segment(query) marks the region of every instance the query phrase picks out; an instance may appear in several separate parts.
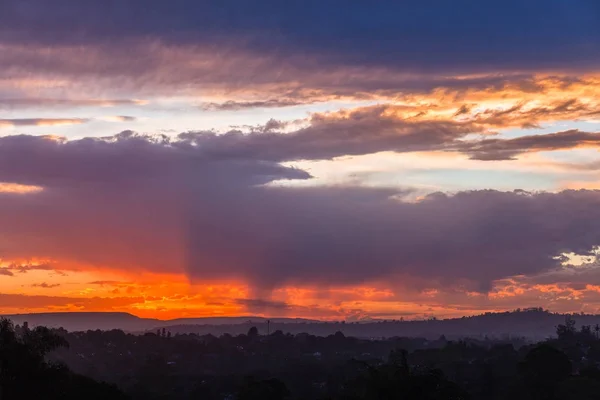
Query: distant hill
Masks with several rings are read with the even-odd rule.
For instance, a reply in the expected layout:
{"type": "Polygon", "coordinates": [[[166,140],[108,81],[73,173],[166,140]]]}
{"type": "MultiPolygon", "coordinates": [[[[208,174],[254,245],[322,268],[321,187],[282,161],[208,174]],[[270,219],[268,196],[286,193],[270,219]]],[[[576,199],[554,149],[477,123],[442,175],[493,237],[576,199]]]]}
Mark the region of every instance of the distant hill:
{"type": "MultiPolygon", "coordinates": [[[[446,338],[471,337],[484,337],[505,338],[509,336],[536,339],[543,339],[555,334],[556,326],[564,322],[567,315],[551,313],[540,309],[528,309],[509,312],[483,314],[475,316],[441,320],[409,321],[378,321],[357,323],[325,322],[314,320],[286,318],[270,318],[270,332],[278,330],[291,334],[306,333],[322,336],[327,336],[339,331],[348,336],[375,338],[401,336],[420,337],[436,339],[445,334],[446,338]]],[[[174,334],[183,334],[187,333],[220,335],[226,333],[233,335],[247,333],[250,327],[256,326],[261,334],[267,334],[267,318],[252,316],[230,317],[190,318],[166,320],[145,319],[126,313],[76,312],[78,313],[51,313],[6,315],[17,324],[22,324],[26,321],[32,326],[62,327],[70,331],[101,330],[119,329],[130,332],[140,333],[164,328],[174,334]]],[[[578,326],[600,324],[600,315],[589,315],[578,314],[570,315],[576,322],[578,326]]]]}
{"type": "MultiPolygon", "coordinates": [[[[509,312],[489,313],[475,316],[440,320],[402,321],[379,321],[363,323],[321,322],[306,322],[291,324],[284,321],[280,322],[272,322],[269,327],[271,332],[278,330],[292,334],[307,333],[319,336],[328,336],[339,331],[348,336],[367,338],[387,338],[396,336],[415,337],[421,337],[429,339],[436,339],[443,335],[450,339],[465,337],[506,339],[510,337],[525,337],[529,339],[541,340],[555,335],[557,325],[565,323],[565,318],[569,317],[575,320],[577,326],[600,324],[600,315],[586,315],[580,314],[572,315],[551,313],[540,309],[527,309],[509,312]]],[[[220,335],[226,333],[234,335],[246,333],[250,327],[257,326],[261,334],[266,334],[266,324],[246,323],[211,325],[188,325],[182,324],[166,325],[165,328],[173,334],[193,333],[202,335],[207,334],[220,335]]]]}
{"type": "MultiPolygon", "coordinates": [[[[255,323],[266,323],[267,318],[252,316],[226,317],[185,318],[166,320],[147,318],[141,318],[128,313],[114,312],[62,312],[58,313],[38,313],[7,315],[2,316],[10,319],[16,324],[22,325],[26,321],[31,327],[44,326],[55,328],[63,328],[70,331],[103,330],[119,329],[130,332],[140,332],[172,325],[206,325],[213,326],[242,324],[251,321],[255,323]]],[[[289,318],[271,318],[272,323],[300,323],[317,322],[316,320],[289,318]]]]}
{"type": "Polygon", "coordinates": [[[103,330],[121,329],[127,331],[145,330],[153,327],[163,321],[152,319],[148,319],[140,318],[129,313],[111,312],[62,312],[58,313],[40,313],[28,314],[4,315],[15,323],[21,325],[27,321],[30,327],[41,326],[56,328],[62,327],[70,331],[103,330]]]}

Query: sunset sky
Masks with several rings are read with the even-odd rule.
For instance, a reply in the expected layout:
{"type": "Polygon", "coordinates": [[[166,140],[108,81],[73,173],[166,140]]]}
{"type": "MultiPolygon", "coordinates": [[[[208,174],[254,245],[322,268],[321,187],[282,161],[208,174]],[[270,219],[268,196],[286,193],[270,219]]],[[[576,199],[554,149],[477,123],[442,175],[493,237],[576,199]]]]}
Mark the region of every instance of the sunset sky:
{"type": "Polygon", "coordinates": [[[336,320],[449,317],[540,306],[554,311],[600,313],[600,166],[600,3],[596,0],[413,1],[241,0],[1,0],[0,5],[0,314],[57,311],[122,311],[145,317],[168,318],[231,315],[287,316],[336,320]]]}

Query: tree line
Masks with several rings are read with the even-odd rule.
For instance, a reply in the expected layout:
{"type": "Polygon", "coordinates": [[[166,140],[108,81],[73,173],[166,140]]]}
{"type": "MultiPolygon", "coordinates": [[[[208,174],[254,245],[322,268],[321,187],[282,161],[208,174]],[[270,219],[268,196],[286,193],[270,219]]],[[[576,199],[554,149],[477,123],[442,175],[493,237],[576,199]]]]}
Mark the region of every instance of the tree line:
{"type": "Polygon", "coordinates": [[[242,335],[220,335],[170,334],[166,331],[134,335],[115,330],[107,331],[68,332],[62,329],[16,327],[6,319],[0,320],[0,399],[114,399],[147,400],[170,399],[277,400],[281,399],[350,400],[419,400],[505,399],[526,400],[600,399],[600,327],[584,325],[577,329],[574,319],[569,318],[557,326],[555,337],[536,343],[528,343],[524,338],[513,338],[508,341],[467,339],[451,341],[442,336],[435,340],[399,337],[382,340],[368,340],[348,337],[340,332],[324,337],[305,334],[292,335],[277,331],[269,335],[260,335],[255,328],[242,335]]]}

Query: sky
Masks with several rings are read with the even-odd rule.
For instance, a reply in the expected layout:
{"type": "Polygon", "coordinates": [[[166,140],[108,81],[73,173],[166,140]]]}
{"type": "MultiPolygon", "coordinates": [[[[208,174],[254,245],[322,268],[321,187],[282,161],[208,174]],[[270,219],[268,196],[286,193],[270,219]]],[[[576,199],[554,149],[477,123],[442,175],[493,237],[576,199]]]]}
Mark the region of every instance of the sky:
{"type": "Polygon", "coordinates": [[[153,318],[252,315],[342,320],[443,318],[540,306],[558,312],[600,313],[600,37],[600,4],[595,0],[414,1],[184,0],[5,0],[0,3],[0,314],[66,311],[120,311],[153,318]]]}

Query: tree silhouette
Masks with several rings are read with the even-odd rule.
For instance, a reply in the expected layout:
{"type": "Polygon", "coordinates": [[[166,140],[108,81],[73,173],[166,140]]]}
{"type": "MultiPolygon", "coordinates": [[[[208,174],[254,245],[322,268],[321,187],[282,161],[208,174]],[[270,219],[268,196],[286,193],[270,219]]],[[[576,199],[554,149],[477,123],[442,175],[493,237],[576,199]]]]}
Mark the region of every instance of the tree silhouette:
{"type": "Polygon", "coordinates": [[[532,399],[543,399],[545,400],[558,399],[558,385],[570,377],[572,370],[571,362],[565,353],[547,344],[543,344],[531,349],[519,366],[519,370],[526,388],[532,399]]]}
{"type": "Polygon", "coordinates": [[[366,370],[364,374],[349,382],[345,386],[348,393],[342,395],[339,399],[372,400],[463,400],[468,399],[468,394],[457,385],[449,381],[439,369],[426,369],[420,370],[408,367],[407,352],[403,350],[395,350],[390,353],[389,362],[379,366],[366,365],[366,370]]]}
{"type": "Polygon", "coordinates": [[[569,316],[565,316],[565,324],[561,324],[557,326],[556,332],[558,336],[559,340],[568,340],[572,339],[575,335],[576,331],[575,325],[576,321],[569,316]]]}
{"type": "Polygon", "coordinates": [[[237,395],[237,400],[283,400],[291,394],[284,383],[277,379],[257,380],[251,376],[245,380],[237,395]]]}
{"type": "Polygon", "coordinates": [[[47,363],[44,358],[49,352],[58,348],[67,346],[67,342],[61,337],[43,327],[38,327],[32,330],[24,330],[18,336],[13,325],[9,320],[2,318],[0,322],[0,399],[4,400],[17,399],[33,399],[42,398],[50,400],[71,400],[84,398],[90,400],[111,398],[117,400],[126,397],[112,386],[98,383],[89,378],[71,373],[65,366],[47,363]]]}
{"type": "Polygon", "coordinates": [[[247,336],[250,338],[254,338],[258,336],[258,329],[254,326],[252,326],[248,331],[247,336]]]}

